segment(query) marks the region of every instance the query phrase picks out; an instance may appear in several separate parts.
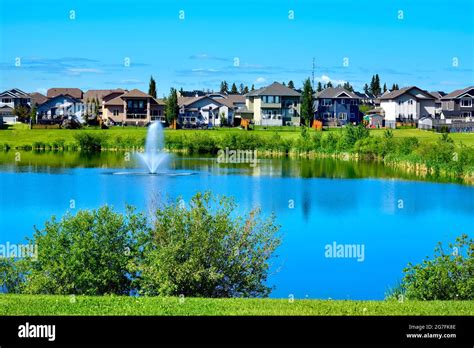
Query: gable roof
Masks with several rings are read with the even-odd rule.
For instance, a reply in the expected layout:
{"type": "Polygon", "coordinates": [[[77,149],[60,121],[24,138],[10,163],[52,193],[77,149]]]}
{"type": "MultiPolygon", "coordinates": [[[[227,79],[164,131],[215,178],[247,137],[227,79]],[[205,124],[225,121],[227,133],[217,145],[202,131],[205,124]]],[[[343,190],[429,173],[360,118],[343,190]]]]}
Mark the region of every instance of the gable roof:
{"type": "Polygon", "coordinates": [[[456,90],[442,97],[441,100],[444,100],[455,99],[466,93],[471,90],[474,89],[474,86],[472,86],[462,89],[456,90]]]}
{"type": "Polygon", "coordinates": [[[59,95],[68,95],[74,98],[78,99],[82,99],[83,97],[83,91],[78,88],[49,88],[47,92],[47,98],[51,98],[55,97],[59,95]]]}
{"type": "Polygon", "coordinates": [[[277,82],[275,82],[270,85],[250,92],[246,94],[247,97],[260,96],[266,95],[281,96],[296,96],[298,97],[302,95],[300,93],[277,82]]]}
{"type": "Polygon", "coordinates": [[[398,90],[395,90],[391,92],[386,93],[379,97],[379,100],[384,100],[395,99],[405,94],[409,94],[415,98],[419,99],[421,99],[417,97],[412,93],[411,92],[416,89],[420,91],[420,92],[426,97],[422,99],[436,99],[436,97],[432,95],[428,92],[427,91],[422,89],[415,86],[408,86],[410,87],[405,87],[398,90]]]}
{"type": "Polygon", "coordinates": [[[102,101],[104,97],[113,93],[122,93],[126,92],[122,89],[118,88],[119,89],[105,89],[89,90],[85,92],[83,97],[84,101],[98,99],[100,103],[102,101]]]}
{"type": "Polygon", "coordinates": [[[439,100],[446,95],[446,93],[442,91],[433,91],[429,93],[434,96],[437,100],[439,100]]]}
{"type": "Polygon", "coordinates": [[[137,89],[134,89],[130,91],[123,94],[121,97],[126,98],[154,98],[148,94],[137,89]]]}
{"type": "Polygon", "coordinates": [[[35,105],[39,105],[43,103],[49,99],[49,98],[42,94],[37,92],[32,92],[34,93],[30,93],[30,94],[32,105],[37,104],[35,105]]]}
{"type": "Polygon", "coordinates": [[[30,95],[29,95],[23,91],[17,88],[12,88],[14,89],[7,90],[1,93],[0,92],[0,97],[19,98],[30,98],[30,95]]]}
{"type": "Polygon", "coordinates": [[[342,87],[338,87],[334,88],[332,86],[314,94],[315,98],[343,98],[360,99],[360,97],[356,94],[342,87]]]}

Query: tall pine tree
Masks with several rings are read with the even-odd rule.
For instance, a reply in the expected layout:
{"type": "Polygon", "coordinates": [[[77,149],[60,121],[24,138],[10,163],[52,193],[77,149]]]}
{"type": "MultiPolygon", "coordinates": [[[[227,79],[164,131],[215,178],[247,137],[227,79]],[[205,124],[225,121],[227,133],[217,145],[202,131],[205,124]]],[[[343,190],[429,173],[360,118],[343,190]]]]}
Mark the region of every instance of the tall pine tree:
{"type": "Polygon", "coordinates": [[[236,85],[234,82],[231,87],[230,94],[238,94],[238,90],[236,85]]]}
{"type": "Polygon", "coordinates": [[[172,125],[174,121],[178,119],[179,111],[177,92],[175,88],[171,88],[170,90],[170,94],[166,101],[166,116],[167,122],[171,125],[172,125]]]}
{"type": "Polygon", "coordinates": [[[294,89],[295,88],[294,83],[291,79],[288,83],[288,88],[294,89]]]}
{"type": "Polygon", "coordinates": [[[220,93],[227,94],[228,92],[228,85],[226,81],[225,80],[221,82],[220,89],[220,93]]]}
{"type": "Polygon", "coordinates": [[[158,97],[157,96],[156,85],[156,83],[154,79],[152,75],[150,78],[148,94],[154,98],[158,97]]]}
{"type": "Polygon", "coordinates": [[[306,126],[311,127],[311,122],[314,117],[313,95],[313,91],[310,79],[308,77],[303,84],[303,88],[301,100],[301,116],[305,122],[306,126]]]}

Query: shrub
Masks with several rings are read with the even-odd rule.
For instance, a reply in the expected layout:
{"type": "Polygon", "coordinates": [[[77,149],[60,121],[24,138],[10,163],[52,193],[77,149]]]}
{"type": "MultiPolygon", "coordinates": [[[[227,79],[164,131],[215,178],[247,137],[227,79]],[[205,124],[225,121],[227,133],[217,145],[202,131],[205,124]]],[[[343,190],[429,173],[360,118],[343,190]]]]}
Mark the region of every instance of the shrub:
{"type": "Polygon", "coordinates": [[[408,155],[414,151],[419,146],[419,142],[417,138],[415,137],[405,137],[407,138],[402,138],[399,144],[398,145],[398,153],[401,155],[408,155]]]}
{"type": "Polygon", "coordinates": [[[435,249],[435,257],[431,260],[427,258],[420,264],[414,265],[410,263],[404,270],[405,275],[402,282],[394,293],[399,294],[404,294],[409,300],[474,300],[474,241],[464,234],[457,238],[455,244],[449,244],[449,249],[447,253],[443,248],[440,242],[435,249]]]}
{"type": "Polygon", "coordinates": [[[267,296],[271,290],[265,283],[269,267],[268,262],[281,240],[276,236],[279,227],[275,225],[273,216],[266,220],[260,219],[260,210],[254,210],[246,217],[232,217],[232,213],[236,206],[233,200],[225,197],[217,198],[208,192],[196,194],[191,200],[187,209],[179,201],[157,208],[153,217],[154,222],[151,234],[142,234],[140,241],[140,255],[135,261],[134,272],[138,275],[137,286],[141,293],[148,295],[156,295],[173,296],[182,295],[198,297],[248,297],[267,296]]]}
{"type": "Polygon", "coordinates": [[[58,222],[54,217],[46,223],[43,230],[36,230],[32,242],[38,246],[38,260],[29,263],[29,271],[25,277],[24,292],[35,294],[77,294],[92,295],[115,294],[129,294],[131,281],[128,275],[128,264],[134,248],[132,244],[135,234],[140,230],[145,228],[143,215],[136,214],[129,208],[125,216],[113,211],[108,205],[91,211],[86,210],[80,211],[74,216],[68,214],[58,222]]]}
{"type": "Polygon", "coordinates": [[[107,135],[103,132],[98,133],[86,132],[79,131],[74,137],[79,145],[82,151],[101,151],[101,149],[107,146],[107,135]]]}

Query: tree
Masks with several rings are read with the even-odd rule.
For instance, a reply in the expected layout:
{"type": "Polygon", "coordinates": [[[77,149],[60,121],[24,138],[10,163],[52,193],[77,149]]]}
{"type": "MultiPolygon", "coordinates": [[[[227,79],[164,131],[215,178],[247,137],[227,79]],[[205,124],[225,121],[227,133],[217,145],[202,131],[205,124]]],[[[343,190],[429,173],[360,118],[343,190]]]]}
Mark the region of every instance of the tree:
{"type": "Polygon", "coordinates": [[[330,81],[329,80],[326,86],[326,88],[332,88],[333,86],[332,82],[330,81]]]}
{"type": "Polygon", "coordinates": [[[255,89],[254,84],[252,84],[251,89],[251,91],[254,91],[255,89]]]}
{"type": "Polygon", "coordinates": [[[238,94],[238,90],[236,85],[234,82],[231,87],[230,94],[238,94]]]}
{"type": "Polygon", "coordinates": [[[353,92],[353,88],[349,82],[345,82],[343,86],[343,88],[344,88],[349,91],[352,92],[353,92]]]}
{"type": "Polygon", "coordinates": [[[378,96],[381,94],[380,80],[378,74],[377,74],[372,77],[372,78],[370,86],[370,91],[373,95],[378,96]]]}
{"type": "Polygon", "coordinates": [[[239,88],[239,92],[240,94],[244,94],[244,90],[245,88],[243,84],[244,83],[240,83],[239,88]]]}
{"type": "Polygon", "coordinates": [[[32,107],[30,113],[30,119],[32,124],[36,124],[37,122],[37,106],[35,102],[32,107]]]}
{"type": "Polygon", "coordinates": [[[370,90],[369,92],[369,86],[366,84],[368,83],[366,83],[363,88],[364,92],[364,93],[369,94],[370,90]]]}
{"type": "Polygon", "coordinates": [[[14,107],[13,111],[13,115],[17,116],[18,117],[18,121],[22,122],[26,122],[29,120],[30,112],[29,108],[25,106],[21,105],[18,105],[14,107]]]}
{"type": "Polygon", "coordinates": [[[260,217],[260,210],[255,209],[245,216],[234,216],[236,205],[232,199],[225,197],[214,197],[208,192],[195,194],[187,206],[183,206],[180,199],[166,205],[158,207],[153,215],[153,225],[151,233],[141,233],[138,245],[143,247],[134,262],[133,273],[139,275],[136,284],[140,294],[154,296],[184,296],[217,298],[218,297],[258,297],[267,296],[271,289],[266,284],[269,268],[268,260],[272,257],[275,250],[281,242],[277,234],[279,226],[275,225],[273,216],[265,220],[260,217]]]}
{"type": "Polygon", "coordinates": [[[285,86],[286,86],[286,84],[283,80],[282,82],[282,85],[285,86]]]}
{"type": "Polygon", "coordinates": [[[294,83],[291,79],[288,83],[288,88],[295,89],[294,83]]]}
{"type": "Polygon", "coordinates": [[[227,94],[228,92],[228,83],[226,81],[222,81],[220,87],[220,93],[227,94]]]}
{"type": "Polygon", "coordinates": [[[244,89],[243,94],[245,94],[249,93],[249,89],[248,86],[245,86],[244,89]]]}
{"type": "Polygon", "coordinates": [[[311,126],[311,121],[314,117],[313,93],[311,82],[309,78],[307,78],[304,82],[303,84],[303,88],[301,100],[301,115],[304,120],[305,120],[305,124],[309,127],[311,126]]]}
{"type": "Polygon", "coordinates": [[[392,86],[391,91],[399,90],[398,84],[395,84],[395,82],[392,86]]]}
{"type": "Polygon", "coordinates": [[[386,83],[384,83],[383,88],[383,93],[387,92],[387,87],[386,83]]]}
{"type": "Polygon", "coordinates": [[[321,82],[318,82],[317,87],[317,91],[320,92],[323,90],[323,87],[321,82]]]}
{"type": "Polygon", "coordinates": [[[172,125],[174,121],[176,121],[178,118],[179,113],[179,109],[177,93],[176,89],[172,87],[171,89],[170,87],[170,94],[166,101],[166,117],[168,124],[172,125]]]}
{"type": "Polygon", "coordinates": [[[156,83],[154,79],[152,75],[150,78],[148,94],[154,98],[158,97],[157,96],[156,85],[156,83]]]}

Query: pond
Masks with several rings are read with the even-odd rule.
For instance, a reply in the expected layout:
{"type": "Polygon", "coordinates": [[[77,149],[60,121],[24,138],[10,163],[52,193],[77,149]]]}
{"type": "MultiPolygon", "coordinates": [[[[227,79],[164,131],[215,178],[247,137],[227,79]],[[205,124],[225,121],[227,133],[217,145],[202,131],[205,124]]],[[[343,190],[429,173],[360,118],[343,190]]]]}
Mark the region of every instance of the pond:
{"type": "Polygon", "coordinates": [[[238,204],[238,213],[248,212],[252,207],[260,206],[265,214],[275,213],[283,235],[283,242],[272,264],[269,284],[275,286],[270,296],[276,298],[319,298],[371,300],[383,299],[386,291],[401,279],[403,269],[409,262],[420,263],[427,255],[431,256],[438,240],[446,244],[463,233],[472,235],[474,227],[474,187],[452,183],[440,183],[418,180],[381,164],[324,159],[310,160],[282,159],[261,159],[254,168],[248,164],[219,164],[215,157],[189,157],[173,155],[168,159],[168,169],[173,173],[193,175],[115,175],[119,173],[137,173],[143,171],[135,157],[120,153],[104,153],[88,157],[79,153],[59,153],[9,152],[0,154],[0,243],[23,243],[24,237],[33,235],[33,226],[41,227],[52,215],[61,216],[69,210],[72,199],[76,209],[95,208],[107,203],[122,211],[128,203],[146,211],[158,199],[182,197],[186,201],[198,191],[210,190],[216,193],[234,197],[238,204]]]}

